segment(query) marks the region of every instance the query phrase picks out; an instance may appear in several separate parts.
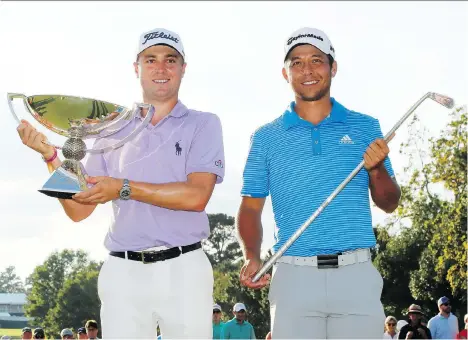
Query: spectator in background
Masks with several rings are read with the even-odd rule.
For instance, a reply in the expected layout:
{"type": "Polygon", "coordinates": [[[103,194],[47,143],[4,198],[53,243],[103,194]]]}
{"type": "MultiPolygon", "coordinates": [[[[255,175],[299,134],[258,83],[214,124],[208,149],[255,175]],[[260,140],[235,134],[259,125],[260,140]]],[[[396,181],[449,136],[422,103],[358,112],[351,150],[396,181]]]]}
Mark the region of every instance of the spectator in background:
{"type": "Polygon", "coordinates": [[[408,308],[409,323],[401,328],[400,333],[399,331],[398,339],[432,339],[430,330],[425,326],[421,324],[422,313],[421,306],[413,304],[408,308]]]}
{"type": "Polygon", "coordinates": [[[24,327],[22,330],[22,338],[20,339],[27,340],[32,339],[32,329],[29,327],[24,327]]]}
{"type": "Polygon", "coordinates": [[[97,335],[99,330],[97,322],[94,320],[88,320],[85,325],[86,331],[87,337],[88,335],[88,339],[98,339],[97,335]]]}
{"type": "Polygon", "coordinates": [[[78,337],[77,337],[79,340],[83,340],[88,339],[87,333],[86,332],[86,328],[84,327],[80,327],[77,331],[77,333],[78,337]]]}
{"type": "Polygon", "coordinates": [[[468,339],[468,314],[465,314],[464,319],[465,326],[463,330],[462,330],[457,334],[456,339],[468,339]]]}
{"type": "Polygon", "coordinates": [[[456,316],[451,313],[451,307],[450,300],[444,296],[439,299],[437,303],[439,310],[439,314],[433,317],[429,321],[428,326],[431,332],[433,339],[455,339],[459,331],[458,320],[456,316]]]}
{"type": "Polygon", "coordinates": [[[226,322],[223,328],[223,339],[255,339],[255,333],[253,327],[246,319],[246,306],[242,303],[235,303],[233,310],[234,317],[231,321],[226,322]]]}
{"type": "Polygon", "coordinates": [[[73,339],[74,336],[72,330],[67,328],[66,328],[61,331],[60,335],[62,339],[62,340],[67,339],[73,339]]]}
{"type": "Polygon", "coordinates": [[[403,327],[404,326],[408,324],[409,323],[405,320],[399,320],[397,323],[396,330],[398,335],[399,333],[403,327]]]}
{"type": "Polygon", "coordinates": [[[36,339],[45,339],[45,334],[43,329],[41,328],[35,328],[33,332],[33,338],[36,339]]]}
{"type": "Polygon", "coordinates": [[[396,329],[397,321],[395,317],[393,316],[388,316],[385,321],[385,331],[383,335],[383,339],[397,339],[398,337],[398,335],[396,329]]]}
{"type": "Polygon", "coordinates": [[[222,339],[222,332],[224,324],[221,320],[222,316],[222,311],[220,305],[216,304],[214,304],[213,309],[213,313],[212,320],[213,334],[212,338],[215,339],[222,339]]]}

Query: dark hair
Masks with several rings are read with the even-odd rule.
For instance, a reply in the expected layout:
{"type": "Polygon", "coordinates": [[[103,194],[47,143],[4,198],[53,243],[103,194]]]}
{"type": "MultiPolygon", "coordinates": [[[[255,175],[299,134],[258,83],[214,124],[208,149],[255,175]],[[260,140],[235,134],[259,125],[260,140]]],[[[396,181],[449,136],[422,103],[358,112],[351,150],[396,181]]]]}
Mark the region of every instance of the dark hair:
{"type": "Polygon", "coordinates": [[[85,329],[86,328],[92,327],[98,329],[98,325],[96,321],[94,320],[88,320],[85,325],[85,329]]]}

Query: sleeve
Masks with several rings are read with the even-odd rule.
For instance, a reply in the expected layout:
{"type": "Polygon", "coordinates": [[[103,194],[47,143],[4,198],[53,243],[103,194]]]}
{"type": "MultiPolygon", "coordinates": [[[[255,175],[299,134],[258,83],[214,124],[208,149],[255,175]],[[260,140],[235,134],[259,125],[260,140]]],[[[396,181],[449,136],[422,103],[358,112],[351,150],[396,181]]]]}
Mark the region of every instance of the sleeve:
{"type": "Polygon", "coordinates": [[[267,155],[262,145],[262,141],[257,132],[251,136],[250,146],[243,174],[243,183],[241,192],[241,196],[244,196],[256,198],[261,198],[269,196],[269,173],[267,163],[267,155]]]}
{"type": "Polygon", "coordinates": [[[255,339],[254,340],[256,339],[255,330],[254,332],[254,328],[255,327],[251,326],[251,339],[255,339]]]}
{"type": "MultiPolygon", "coordinates": [[[[434,335],[436,334],[437,323],[435,322],[433,318],[431,318],[428,322],[427,327],[430,333],[434,335]]],[[[429,333],[428,336],[430,336],[429,333]]]]}
{"type": "Polygon", "coordinates": [[[432,339],[432,333],[430,329],[428,327],[427,330],[427,337],[428,339],[432,339]]]}
{"type": "Polygon", "coordinates": [[[407,331],[408,328],[405,326],[399,331],[398,335],[398,339],[406,339],[407,331]]]}
{"type": "MultiPolygon", "coordinates": [[[[371,140],[369,141],[369,145],[377,139],[382,138],[384,137],[382,132],[380,123],[378,119],[373,119],[372,127],[371,132],[371,140]]],[[[390,177],[395,177],[394,171],[392,165],[392,164],[390,159],[388,155],[384,161],[384,165],[390,177]]],[[[389,145],[390,150],[392,149],[392,145],[389,145]]]]}
{"type": "MultiPolygon", "coordinates": [[[[88,157],[84,166],[86,171],[89,176],[109,176],[109,174],[104,157],[102,153],[98,153],[94,154],[88,154],[88,157]]],[[[101,144],[103,139],[96,139],[94,143],[93,148],[98,148],[103,146],[99,145],[101,144]]]]}
{"type": "Polygon", "coordinates": [[[223,180],[225,172],[224,150],[222,128],[220,120],[217,116],[213,114],[206,121],[196,134],[191,144],[187,160],[186,173],[188,175],[195,172],[208,172],[217,175],[217,184],[221,183],[223,180]]]}

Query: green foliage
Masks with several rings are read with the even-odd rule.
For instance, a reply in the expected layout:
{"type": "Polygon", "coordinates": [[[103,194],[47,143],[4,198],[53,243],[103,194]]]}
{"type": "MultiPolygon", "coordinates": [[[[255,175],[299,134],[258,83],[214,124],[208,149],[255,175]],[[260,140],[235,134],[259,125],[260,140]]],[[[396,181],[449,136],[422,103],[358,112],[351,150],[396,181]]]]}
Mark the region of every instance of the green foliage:
{"type": "Polygon", "coordinates": [[[268,295],[268,287],[258,290],[249,289],[241,285],[239,279],[239,274],[241,266],[239,264],[236,269],[226,273],[221,273],[215,270],[215,284],[214,299],[216,303],[220,304],[223,310],[224,322],[234,317],[232,310],[235,303],[240,302],[245,303],[247,310],[247,319],[254,327],[257,338],[264,338],[270,329],[270,319],[268,295]]]}
{"type": "Polygon", "coordinates": [[[219,214],[208,214],[210,229],[210,235],[208,239],[203,242],[203,247],[213,267],[219,268],[223,268],[224,271],[229,271],[235,268],[235,264],[233,262],[243,255],[236,239],[234,227],[234,217],[223,214],[219,214]]]}
{"type": "Polygon", "coordinates": [[[248,320],[253,324],[257,338],[265,337],[268,332],[270,327],[268,293],[268,287],[261,290],[254,290],[248,289],[240,285],[239,276],[240,269],[243,262],[237,260],[242,259],[242,252],[236,238],[234,226],[235,218],[224,214],[209,214],[209,218],[211,234],[208,240],[204,243],[204,247],[213,266],[214,270],[214,301],[222,306],[223,311],[224,321],[226,321],[233,318],[232,309],[235,303],[239,302],[243,302],[248,309],[247,314],[248,320]]]}
{"type": "Polygon", "coordinates": [[[420,131],[411,135],[410,141],[402,145],[402,152],[409,156],[410,162],[404,172],[411,175],[407,183],[401,183],[402,195],[400,206],[385,225],[377,229],[378,248],[373,261],[384,277],[384,287],[382,298],[387,313],[402,317],[407,307],[414,302],[419,303],[430,316],[438,312],[436,302],[438,298],[444,295],[452,299],[453,311],[461,320],[466,312],[467,275],[466,271],[467,257],[467,211],[466,182],[467,148],[466,141],[467,113],[461,107],[452,112],[452,119],[440,137],[429,139],[428,152],[424,151],[423,144],[424,131],[420,131]],[[392,236],[388,231],[397,226],[401,227],[398,234],[392,236]]]}
{"type": "Polygon", "coordinates": [[[20,277],[16,273],[14,266],[9,266],[2,272],[0,272],[0,293],[24,293],[25,289],[20,277]]]}
{"type": "MultiPolygon", "coordinates": [[[[88,259],[88,255],[82,251],[63,250],[62,252],[54,252],[47,258],[43,264],[36,267],[29,279],[31,283],[31,288],[28,297],[28,301],[25,307],[25,312],[27,316],[34,318],[34,325],[41,325],[44,329],[48,337],[58,335],[50,333],[63,328],[61,316],[56,313],[56,306],[60,303],[68,303],[60,300],[67,288],[66,284],[75,278],[83,271],[98,265],[88,259]]],[[[75,309],[73,312],[78,313],[75,309]]]]}
{"type": "Polygon", "coordinates": [[[100,302],[97,290],[97,285],[100,267],[93,263],[83,269],[74,276],[68,278],[65,282],[63,287],[58,294],[57,303],[47,316],[52,320],[60,320],[60,322],[53,322],[49,332],[59,337],[61,329],[67,327],[76,331],[79,327],[83,327],[88,319],[96,320],[100,325],[100,302]]]}

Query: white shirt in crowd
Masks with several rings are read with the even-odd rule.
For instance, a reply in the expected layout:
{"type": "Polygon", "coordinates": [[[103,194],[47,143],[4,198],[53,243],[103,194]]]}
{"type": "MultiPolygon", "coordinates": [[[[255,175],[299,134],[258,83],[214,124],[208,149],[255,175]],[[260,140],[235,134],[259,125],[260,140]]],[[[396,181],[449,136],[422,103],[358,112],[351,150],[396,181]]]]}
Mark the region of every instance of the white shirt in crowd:
{"type": "Polygon", "coordinates": [[[394,333],[396,334],[392,337],[388,332],[386,332],[383,334],[383,338],[381,339],[398,339],[398,333],[394,333]]]}

